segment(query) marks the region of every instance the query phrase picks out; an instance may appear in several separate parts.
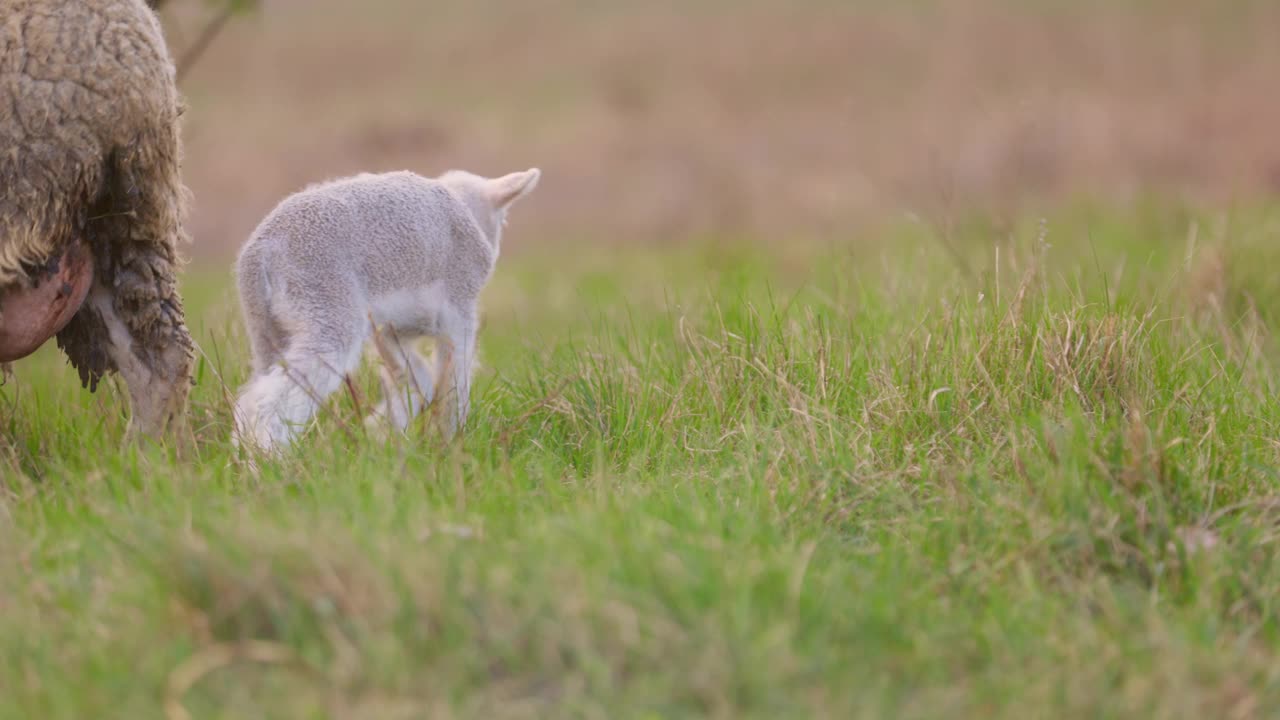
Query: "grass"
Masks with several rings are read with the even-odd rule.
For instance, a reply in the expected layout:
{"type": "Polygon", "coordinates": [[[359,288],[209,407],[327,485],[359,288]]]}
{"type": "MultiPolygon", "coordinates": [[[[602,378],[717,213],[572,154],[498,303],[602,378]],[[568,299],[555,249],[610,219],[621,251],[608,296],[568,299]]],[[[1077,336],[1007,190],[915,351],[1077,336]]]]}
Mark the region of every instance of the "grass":
{"type": "MultiPolygon", "coordinates": [[[[736,244],[505,258],[489,292],[473,420],[462,443],[444,446],[424,430],[379,444],[361,436],[353,397],[339,396],[293,454],[248,477],[231,460],[225,390],[243,381],[247,363],[233,298],[220,275],[187,277],[188,308],[203,351],[190,414],[196,442],[182,458],[170,449],[121,447],[125,412],[113,386],[88,396],[48,347],[0,391],[0,718],[835,717],[1262,717],[1280,707],[1277,402],[1280,218],[1272,208],[1217,216],[1155,206],[1111,212],[1082,208],[1004,228],[978,219],[943,233],[912,225],[838,243],[736,244]]],[[[367,368],[355,385],[368,393],[376,386],[367,368]]]]}

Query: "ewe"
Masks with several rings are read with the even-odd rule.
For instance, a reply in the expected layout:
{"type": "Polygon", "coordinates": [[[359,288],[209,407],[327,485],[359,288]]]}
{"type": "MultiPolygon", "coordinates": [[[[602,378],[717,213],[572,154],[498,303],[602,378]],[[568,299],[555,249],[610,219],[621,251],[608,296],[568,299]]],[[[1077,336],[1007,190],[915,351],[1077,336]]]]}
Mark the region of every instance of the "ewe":
{"type": "Polygon", "coordinates": [[[53,336],[91,392],[108,372],[121,373],[131,398],[130,431],[159,435],[183,415],[190,383],[193,348],[176,285],[177,245],[185,239],[183,228],[185,190],[180,179],[179,97],[174,84],[174,70],[155,15],[142,0],[0,0],[0,366],[31,354],[53,336]]]}

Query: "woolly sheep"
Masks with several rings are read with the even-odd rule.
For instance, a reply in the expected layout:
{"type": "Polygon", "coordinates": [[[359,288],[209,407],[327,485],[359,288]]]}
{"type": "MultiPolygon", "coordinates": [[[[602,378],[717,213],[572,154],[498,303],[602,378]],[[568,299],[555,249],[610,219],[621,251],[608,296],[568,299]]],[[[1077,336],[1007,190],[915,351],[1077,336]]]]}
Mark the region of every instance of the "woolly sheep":
{"type": "Polygon", "coordinates": [[[184,414],[192,367],[192,346],[176,284],[177,246],[186,240],[183,228],[186,192],[180,178],[179,96],[175,86],[175,72],[156,16],[142,0],[0,0],[0,364],[29,355],[53,336],[91,393],[105,374],[118,371],[128,387],[131,409],[129,434],[162,435],[184,414]]]}
{"type": "Polygon", "coordinates": [[[450,436],[466,421],[475,351],[478,296],[493,272],[509,207],[536,187],[541,172],[536,168],[493,179],[453,170],[433,180],[407,171],[378,174],[365,173],[307,187],[282,201],[260,224],[240,252],[236,264],[237,283],[253,359],[253,375],[241,392],[236,403],[234,443],[269,451],[285,446],[358,364],[367,341],[379,326],[390,329],[382,381],[384,397],[376,413],[401,431],[433,396],[436,382],[450,383],[454,392],[440,398],[450,436]],[[438,353],[435,383],[421,355],[400,342],[424,336],[440,338],[449,351],[438,353]]]}

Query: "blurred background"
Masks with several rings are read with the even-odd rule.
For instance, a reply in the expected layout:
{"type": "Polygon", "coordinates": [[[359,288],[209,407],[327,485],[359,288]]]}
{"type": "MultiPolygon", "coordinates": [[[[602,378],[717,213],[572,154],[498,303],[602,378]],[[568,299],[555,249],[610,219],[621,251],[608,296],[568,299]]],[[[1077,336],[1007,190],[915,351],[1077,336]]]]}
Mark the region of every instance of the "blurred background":
{"type": "Polygon", "coordinates": [[[222,12],[217,2],[168,0],[160,10],[175,57],[191,56],[180,83],[187,100],[185,177],[194,195],[191,258],[208,267],[228,261],[262,216],[283,196],[313,181],[363,170],[411,169],[429,175],[457,166],[491,175],[537,165],[546,172],[536,200],[521,208],[503,252],[518,253],[578,243],[677,243],[700,238],[784,241],[797,237],[844,238],[871,224],[908,215],[938,221],[957,213],[1010,214],[1081,199],[1125,204],[1152,195],[1216,207],[1258,200],[1280,190],[1280,2],[1240,0],[469,0],[265,0],[226,21],[215,37],[203,31],[222,12]],[[213,38],[197,59],[189,49],[213,38]]]}

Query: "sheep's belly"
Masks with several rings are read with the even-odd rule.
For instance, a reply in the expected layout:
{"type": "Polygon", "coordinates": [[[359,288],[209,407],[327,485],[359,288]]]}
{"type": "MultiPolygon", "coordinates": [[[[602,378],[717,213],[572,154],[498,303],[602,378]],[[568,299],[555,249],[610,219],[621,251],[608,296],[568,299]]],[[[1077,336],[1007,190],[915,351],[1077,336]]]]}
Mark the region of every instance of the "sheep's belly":
{"type": "Polygon", "coordinates": [[[58,261],[53,273],[43,274],[33,287],[11,287],[0,292],[0,363],[19,359],[32,353],[51,337],[64,328],[83,303],[93,279],[92,255],[84,242],[72,243],[58,261]]]}

